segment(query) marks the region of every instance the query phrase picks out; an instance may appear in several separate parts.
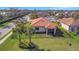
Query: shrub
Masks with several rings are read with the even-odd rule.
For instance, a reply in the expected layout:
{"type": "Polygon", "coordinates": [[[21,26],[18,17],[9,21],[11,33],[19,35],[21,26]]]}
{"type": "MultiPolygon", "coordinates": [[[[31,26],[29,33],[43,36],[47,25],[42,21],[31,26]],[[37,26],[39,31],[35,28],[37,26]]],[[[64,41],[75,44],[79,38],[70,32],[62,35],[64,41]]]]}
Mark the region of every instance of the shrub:
{"type": "Polygon", "coordinates": [[[27,49],[29,46],[28,42],[20,42],[19,45],[19,47],[23,49],[27,49]]]}
{"type": "Polygon", "coordinates": [[[25,42],[27,41],[23,41],[19,43],[19,47],[23,49],[37,50],[38,48],[39,47],[35,44],[31,42],[32,43],[25,42]]]}
{"type": "Polygon", "coordinates": [[[29,48],[34,49],[32,48],[37,48],[37,45],[31,42],[30,44],[29,42],[29,48]]]}

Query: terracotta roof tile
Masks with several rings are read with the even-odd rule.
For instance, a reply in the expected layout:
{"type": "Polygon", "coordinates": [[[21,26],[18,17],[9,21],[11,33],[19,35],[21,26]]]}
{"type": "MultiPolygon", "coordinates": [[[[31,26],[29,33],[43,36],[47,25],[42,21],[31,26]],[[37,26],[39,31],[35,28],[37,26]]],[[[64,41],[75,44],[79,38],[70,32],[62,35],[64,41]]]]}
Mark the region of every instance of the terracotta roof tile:
{"type": "Polygon", "coordinates": [[[73,24],[79,23],[79,21],[75,20],[77,19],[71,18],[62,18],[64,19],[60,19],[60,23],[61,22],[65,24],[70,26],[71,25],[75,25],[73,24]]]}
{"type": "Polygon", "coordinates": [[[48,29],[56,28],[55,24],[51,23],[53,22],[48,21],[48,19],[44,18],[36,18],[38,19],[33,19],[31,25],[34,27],[41,27],[50,28],[48,29]]]}

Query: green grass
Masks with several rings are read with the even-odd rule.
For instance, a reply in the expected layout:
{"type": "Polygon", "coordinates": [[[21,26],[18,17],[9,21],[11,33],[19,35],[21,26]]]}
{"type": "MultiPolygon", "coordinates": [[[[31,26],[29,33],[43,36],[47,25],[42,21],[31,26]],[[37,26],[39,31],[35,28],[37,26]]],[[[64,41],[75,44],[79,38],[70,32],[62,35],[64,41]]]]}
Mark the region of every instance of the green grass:
{"type": "MultiPolygon", "coordinates": [[[[51,51],[79,51],[79,40],[78,40],[79,38],[78,36],[75,36],[73,35],[75,38],[73,38],[71,37],[71,33],[69,33],[62,28],[60,26],[59,29],[61,29],[64,34],[63,33],[64,37],[54,37],[54,36],[51,36],[49,35],[46,37],[46,35],[45,34],[34,34],[32,35],[32,42],[35,43],[38,46],[39,49],[43,49],[43,50],[51,50],[51,51]],[[72,43],[72,46],[69,46],[69,43],[72,43]],[[75,38],[77,38],[75,39],[75,38]]],[[[21,48],[19,48],[19,40],[18,40],[18,36],[17,36],[18,34],[15,33],[10,37],[2,45],[0,45],[0,51],[27,51],[28,49],[21,49],[21,48]]],[[[22,39],[22,41],[28,41],[29,39],[28,39],[28,35],[21,34],[21,39],[22,39]]]]}
{"type": "MultiPolygon", "coordinates": [[[[19,48],[19,42],[17,34],[16,35],[15,33],[11,35],[5,42],[0,45],[0,51],[22,51],[23,50],[24,51],[28,49],[23,49],[19,48]]],[[[25,36],[23,35],[20,36],[23,37],[24,40],[25,36]]]]}
{"type": "Polygon", "coordinates": [[[13,39],[10,37],[1,45],[0,46],[0,50],[3,51],[11,51],[9,50],[13,51],[11,50],[16,51],[14,50],[18,51],[16,50],[22,50],[18,47],[18,43],[19,44],[17,39],[13,39]]]}
{"type": "Polygon", "coordinates": [[[60,29],[61,29],[61,30],[64,34],[64,36],[68,38],[69,36],[71,40],[71,41],[75,41],[79,43],[79,37],[76,33],[70,32],[66,30],[60,26],[61,27],[57,27],[60,29]]]}
{"type": "MultiPolygon", "coordinates": [[[[32,35],[32,42],[36,44],[39,48],[40,49],[48,50],[57,51],[69,51],[76,50],[74,51],[79,50],[79,43],[77,42],[72,41],[72,46],[69,46],[69,42],[70,38],[60,37],[56,37],[50,36],[46,37],[45,35],[41,34],[36,34],[32,35]]],[[[0,46],[0,50],[3,51],[26,51],[29,49],[23,49],[19,48],[18,44],[19,46],[19,42],[18,39],[12,39],[12,37],[10,37],[1,45],[0,46]]],[[[28,36],[27,36],[22,35],[23,39],[21,40],[25,40],[28,41],[28,36]],[[26,37],[26,40],[25,38],[26,37]]]]}
{"type": "MultiPolygon", "coordinates": [[[[40,49],[53,50],[57,51],[56,50],[58,51],[67,50],[79,50],[79,45],[78,47],[79,43],[72,41],[72,46],[69,46],[70,40],[70,38],[58,37],[46,37],[48,38],[44,37],[42,38],[36,38],[38,39],[34,38],[31,40],[38,45],[40,49]]],[[[38,36],[39,36],[39,35],[38,34],[38,36]]]]}

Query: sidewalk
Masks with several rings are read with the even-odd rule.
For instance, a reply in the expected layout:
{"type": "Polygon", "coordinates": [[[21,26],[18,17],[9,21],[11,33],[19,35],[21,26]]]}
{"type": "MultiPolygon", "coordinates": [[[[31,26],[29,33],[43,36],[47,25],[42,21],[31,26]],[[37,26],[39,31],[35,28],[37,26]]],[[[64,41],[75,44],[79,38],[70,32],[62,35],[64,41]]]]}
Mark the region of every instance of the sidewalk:
{"type": "Polygon", "coordinates": [[[0,28],[0,38],[1,40],[0,40],[0,46],[12,34],[12,32],[10,32],[12,30],[12,28],[14,28],[15,26],[13,23],[10,23],[6,25],[3,27],[0,28]],[[4,35],[5,37],[3,39],[1,39],[4,35]],[[9,34],[6,33],[10,32],[9,34]],[[7,35],[6,34],[7,34],[7,35]],[[6,36],[5,35],[6,35],[6,36]]]}
{"type": "Polygon", "coordinates": [[[0,46],[11,34],[12,36],[12,32],[11,31],[8,35],[1,40],[0,41],[0,46]]]}

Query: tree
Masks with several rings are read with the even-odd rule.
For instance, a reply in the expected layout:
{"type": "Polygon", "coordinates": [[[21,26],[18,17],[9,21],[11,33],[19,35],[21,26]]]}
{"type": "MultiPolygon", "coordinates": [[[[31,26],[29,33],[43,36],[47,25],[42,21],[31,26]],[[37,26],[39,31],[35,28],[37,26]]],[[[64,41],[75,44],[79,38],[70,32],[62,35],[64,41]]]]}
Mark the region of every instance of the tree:
{"type": "MultiPolygon", "coordinates": [[[[19,42],[19,43],[21,47],[23,43],[21,39],[22,39],[21,36],[21,34],[25,34],[27,36],[28,33],[29,42],[28,43],[30,44],[28,44],[30,48],[32,44],[31,40],[32,30],[31,22],[27,22],[27,20],[23,21],[19,20],[16,22],[16,26],[15,30],[17,34],[18,32],[19,42]]],[[[26,42],[26,44],[27,44],[27,43],[26,42]]]]}
{"type": "Polygon", "coordinates": [[[34,19],[39,17],[36,11],[34,11],[32,12],[30,17],[32,18],[30,19],[34,19]]]}
{"type": "Polygon", "coordinates": [[[0,16],[0,20],[3,20],[4,17],[1,15],[0,16]]]}
{"type": "Polygon", "coordinates": [[[16,31],[17,35],[18,33],[19,41],[19,45],[21,42],[21,36],[20,36],[22,32],[21,29],[22,28],[21,25],[23,24],[17,23],[16,28],[17,33],[16,31]]]}
{"type": "Polygon", "coordinates": [[[72,16],[76,19],[79,19],[79,14],[75,14],[72,16]]]}
{"type": "Polygon", "coordinates": [[[19,45],[21,42],[21,35],[23,32],[23,30],[24,22],[20,20],[17,20],[16,22],[16,26],[13,30],[15,34],[16,33],[18,37],[19,41],[19,45]]]}
{"type": "Polygon", "coordinates": [[[29,43],[31,43],[31,41],[32,29],[31,22],[25,22],[25,26],[24,26],[27,31],[27,32],[29,39],[29,43]]]}

